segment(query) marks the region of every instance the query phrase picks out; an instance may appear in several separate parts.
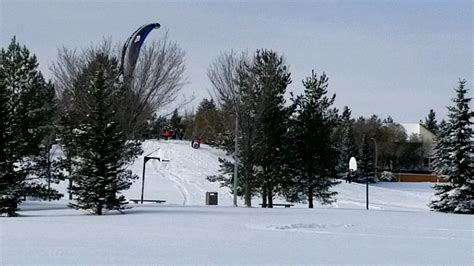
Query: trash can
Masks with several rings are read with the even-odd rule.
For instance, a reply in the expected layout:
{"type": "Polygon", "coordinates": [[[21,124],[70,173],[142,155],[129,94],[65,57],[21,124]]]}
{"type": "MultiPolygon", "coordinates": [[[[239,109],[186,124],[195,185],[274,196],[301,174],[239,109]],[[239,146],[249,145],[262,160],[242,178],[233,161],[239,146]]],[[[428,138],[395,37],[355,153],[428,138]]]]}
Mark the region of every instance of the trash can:
{"type": "Polygon", "coordinates": [[[218,205],[218,193],[216,192],[206,192],[206,205],[218,205]]]}

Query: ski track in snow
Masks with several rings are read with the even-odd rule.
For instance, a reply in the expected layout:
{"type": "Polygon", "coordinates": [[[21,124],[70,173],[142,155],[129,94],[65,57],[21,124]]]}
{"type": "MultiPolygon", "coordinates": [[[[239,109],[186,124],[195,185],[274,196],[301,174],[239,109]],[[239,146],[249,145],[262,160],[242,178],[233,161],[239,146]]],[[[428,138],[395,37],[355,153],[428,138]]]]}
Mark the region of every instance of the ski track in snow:
{"type": "MultiPolygon", "coordinates": [[[[205,192],[210,191],[217,191],[220,198],[227,198],[231,199],[232,195],[228,189],[216,189],[219,184],[210,182],[205,178],[209,175],[214,174],[218,167],[218,163],[215,151],[222,152],[209,147],[203,144],[200,149],[194,149],[188,146],[188,142],[182,141],[162,141],[157,143],[160,147],[155,154],[163,160],[161,162],[153,161],[153,170],[157,176],[163,177],[173,183],[181,196],[182,200],[179,201],[182,205],[201,205],[204,201],[205,192]]],[[[178,201],[175,197],[174,201],[178,201]]]]}
{"type": "Polygon", "coordinates": [[[178,189],[181,194],[183,198],[183,202],[182,205],[188,205],[189,203],[189,192],[186,187],[183,183],[181,179],[176,175],[166,169],[168,165],[167,164],[169,163],[164,163],[164,166],[162,167],[157,166],[157,163],[153,163],[153,169],[160,173],[160,175],[165,177],[174,183],[175,183],[175,187],[178,189]]]}

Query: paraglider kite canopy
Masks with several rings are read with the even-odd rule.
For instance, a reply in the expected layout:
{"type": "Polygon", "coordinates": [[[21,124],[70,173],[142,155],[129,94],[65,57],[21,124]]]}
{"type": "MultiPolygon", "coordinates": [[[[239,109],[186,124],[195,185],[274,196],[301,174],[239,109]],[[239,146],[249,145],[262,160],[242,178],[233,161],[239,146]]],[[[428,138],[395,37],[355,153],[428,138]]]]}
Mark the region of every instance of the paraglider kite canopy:
{"type": "Polygon", "coordinates": [[[154,29],[160,28],[160,23],[151,23],[142,26],[135,31],[127,40],[124,45],[122,52],[122,56],[121,61],[122,72],[125,78],[130,78],[132,75],[139,55],[140,49],[146,38],[150,32],[154,29]]]}

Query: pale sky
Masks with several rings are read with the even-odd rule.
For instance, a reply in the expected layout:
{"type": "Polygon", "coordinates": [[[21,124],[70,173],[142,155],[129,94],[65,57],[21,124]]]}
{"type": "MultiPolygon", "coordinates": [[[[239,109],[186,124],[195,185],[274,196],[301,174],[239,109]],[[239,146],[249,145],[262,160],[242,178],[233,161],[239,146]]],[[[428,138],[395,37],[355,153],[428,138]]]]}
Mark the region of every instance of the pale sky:
{"type": "Polygon", "coordinates": [[[259,48],[272,49],[285,56],[291,72],[293,81],[288,90],[298,94],[302,92],[301,80],[310,74],[312,69],[319,73],[324,71],[329,77],[329,92],[337,94],[336,105],[340,107],[347,105],[352,108],[354,116],[377,114],[382,117],[390,115],[398,122],[417,122],[428,114],[429,109],[433,108],[441,119],[446,113],[446,108],[454,94],[453,90],[459,77],[467,79],[469,88],[473,88],[474,73],[473,68],[473,1],[257,1],[19,1],[0,0],[0,46],[6,47],[13,35],[38,56],[41,71],[48,78],[52,77],[49,68],[56,57],[58,47],[78,48],[85,47],[106,37],[111,37],[115,41],[124,41],[139,26],[152,22],[159,22],[163,27],[150,33],[149,39],[159,39],[166,31],[186,52],[186,73],[189,83],[183,90],[183,94],[196,96],[195,104],[208,95],[211,85],[206,76],[206,71],[210,63],[222,52],[233,50],[253,52],[259,48]]]}

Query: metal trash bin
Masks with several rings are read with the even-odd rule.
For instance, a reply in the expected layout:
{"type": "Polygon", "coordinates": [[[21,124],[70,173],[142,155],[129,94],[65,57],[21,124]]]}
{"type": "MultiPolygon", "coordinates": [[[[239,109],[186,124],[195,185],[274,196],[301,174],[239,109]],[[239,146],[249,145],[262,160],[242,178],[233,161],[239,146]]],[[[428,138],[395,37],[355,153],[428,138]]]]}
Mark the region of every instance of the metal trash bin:
{"type": "Polygon", "coordinates": [[[218,205],[218,193],[216,192],[206,192],[206,205],[218,205]]]}

